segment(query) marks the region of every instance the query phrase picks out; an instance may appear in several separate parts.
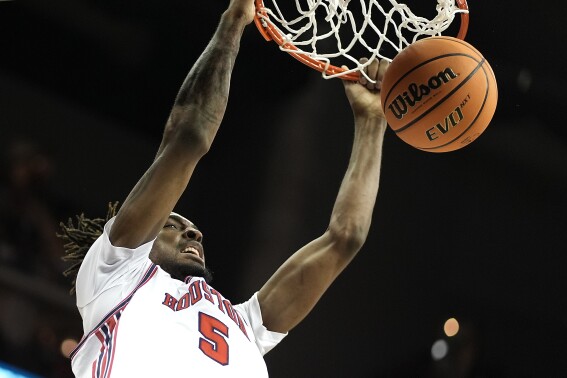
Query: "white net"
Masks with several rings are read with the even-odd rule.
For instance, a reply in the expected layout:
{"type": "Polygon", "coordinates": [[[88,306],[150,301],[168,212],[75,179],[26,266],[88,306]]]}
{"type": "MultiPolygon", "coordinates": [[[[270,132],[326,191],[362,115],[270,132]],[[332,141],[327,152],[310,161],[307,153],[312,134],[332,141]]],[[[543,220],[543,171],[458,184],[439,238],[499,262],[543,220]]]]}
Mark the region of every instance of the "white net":
{"type": "MultiPolygon", "coordinates": [[[[280,50],[299,55],[298,59],[316,60],[321,63],[323,78],[332,78],[358,72],[364,75],[364,69],[375,57],[390,60],[401,50],[418,39],[431,36],[440,35],[448,28],[458,13],[469,12],[462,9],[452,0],[437,0],[436,15],[429,18],[418,16],[405,4],[392,0],[295,0],[295,10],[291,0],[283,0],[278,5],[277,0],[264,0],[262,6],[258,7],[260,24],[265,28],[269,27],[281,36],[280,50]],[[331,65],[349,67],[344,71],[329,74],[331,65]],[[369,59],[367,63],[358,63],[361,56],[369,59]]],[[[427,1],[416,0],[422,7],[427,1]]]]}

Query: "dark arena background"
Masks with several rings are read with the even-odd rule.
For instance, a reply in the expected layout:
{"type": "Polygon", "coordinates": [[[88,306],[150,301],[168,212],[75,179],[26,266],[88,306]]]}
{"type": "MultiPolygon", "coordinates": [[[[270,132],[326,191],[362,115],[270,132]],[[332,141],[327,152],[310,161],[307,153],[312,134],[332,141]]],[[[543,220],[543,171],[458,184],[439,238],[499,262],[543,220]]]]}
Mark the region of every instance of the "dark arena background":
{"type": "MultiPolygon", "coordinates": [[[[567,36],[564,20],[567,4],[563,0],[549,7],[529,1],[470,1],[470,24],[467,40],[483,53],[493,67],[499,86],[499,104],[492,123],[482,136],[464,149],[444,154],[424,153],[405,144],[388,129],[384,150],[381,186],[369,239],[359,255],[333,285],[315,309],[266,359],[271,377],[567,377],[567,220],[567,131],[565,123],[565,65],[562,52],[567,36]],[[460,325],[458,334],[448,337],[443,324],[452,317],[460,325]]],[[[228,1],[179,1],[18,0],[0,2],[0,142],[2,157],[0,189],[0,370],[14,367],[42,377],[71,377],[70,362],[65,356],[82,335],[81,320],[62,275],[62,244],[55,237],[59,221],[81,212],[103,217],[108,201],[125,199],[130,189],[151,162],[159,144],[163,126],[181,82],[211,36],[228,1]]],[[[246,29],[234,73],[227,113],[213,147],[198,166],[189,188],[176,210],[188,216],[203,230],[209,264],[215,272],[214,286],[235,303],[246,299],[261,286],[289,254],[324,231],[348,157],[352,135],[351,112],[339,80],[327,80],[263,40],[253,25],[246,29]]]]}

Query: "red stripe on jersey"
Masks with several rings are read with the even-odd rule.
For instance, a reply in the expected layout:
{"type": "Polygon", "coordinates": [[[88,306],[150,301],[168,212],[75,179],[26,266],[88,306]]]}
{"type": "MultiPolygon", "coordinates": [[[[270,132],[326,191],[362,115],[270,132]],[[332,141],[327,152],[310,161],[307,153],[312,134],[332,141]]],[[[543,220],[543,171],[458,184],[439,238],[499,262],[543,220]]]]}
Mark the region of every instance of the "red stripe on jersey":
{"type": "MultiPolygon", "coordinates": [[[[73,359],[79,350],[92,335],[95,334],[103,344],[104,349],[104,343],[103,341],[105,336],[100,334],[104,327],[110,328],[113,330],[117,328],[117,325],[120,315],[131,299],[137,290],[147,283],[154,276],[158,269],[156,265],[152,263],[144,275],[140,282],[126,298],[124,299],[107,314],[103,319],[92,331],[85,335],[83,337],[75,349],[70,353],[70,358],[73,359]],[[99,337],[102,336],[103,340],[99,337]]],[[[110,333],[108,337],[112,337],[110,333]]],[[[112,343],[112,340],[108,341],[112,343]]]]}

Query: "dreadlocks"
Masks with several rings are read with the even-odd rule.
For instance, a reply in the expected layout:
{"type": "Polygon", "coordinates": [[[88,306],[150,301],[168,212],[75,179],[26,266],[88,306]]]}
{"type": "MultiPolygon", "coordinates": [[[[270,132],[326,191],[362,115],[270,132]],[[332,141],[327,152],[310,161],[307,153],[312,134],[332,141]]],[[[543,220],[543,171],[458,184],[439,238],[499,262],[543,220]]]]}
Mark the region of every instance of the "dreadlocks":
{"type": "Polygon", "coordinates": [[[91,219],[87,218],[82,214],[76,216],[76,224],[74,224],[73,219],[69,218],[67,224],[60,222],[62,233],[56,235],[64,241],[64,255],[62,259],[73,264],[63,272],[63,275],[71,280],[72,287],[70,291],[71,295],[75,293],[75,289],[77,275],[84,258],[90,247],[103,232],[103,228],[106,222],[116,215],[118,206],[118,202],[108,203],[108,208],[106,218],[99,218],[91,219]]]}

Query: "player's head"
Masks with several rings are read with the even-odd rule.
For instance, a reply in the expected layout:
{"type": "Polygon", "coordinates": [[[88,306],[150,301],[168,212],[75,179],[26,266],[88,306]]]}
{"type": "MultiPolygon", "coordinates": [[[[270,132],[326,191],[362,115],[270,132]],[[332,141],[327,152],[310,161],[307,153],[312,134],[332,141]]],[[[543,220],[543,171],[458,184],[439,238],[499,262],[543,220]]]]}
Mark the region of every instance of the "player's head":
{"type": "MultiPolygon", "coordinates": [[[[202,235],[195,225],[180,215],[172,213],[159,234],[150,253],[150,260],[159,265],[173,277],[182,280],[189,275],[202,277],[209,282],[212,278],[212,273],[204,266],[204,252],[202,244],[202,235]],[[200,256],[190,256],[195,248],[200,256]]],[[[71,262],[71,266],[62,273],[72,281],[71,293],[74,293],[77,274],[86,254],[91,246],[102,233],[105,223],[117,214],[118,202],[109,204],[106,218],[89,219],[82,214],[76,217],[76,221],[69,219],[68,224],[60,223],[62,233],[57,235],[64,241],[64,253],[63,260],[71,262]]]]}
{"type": "Polygon", "coordinates": [[[212,279],[212,275],[205,264],[205,258],[203,244],[203,236],[201,232],[193,223],[184,217],[176,213],[171,213],[156,239],[153,245],[149,256],[152,261],[176,279],[183,280],[188,276],[194,276],[203,277],[208,282],[212,279]]]}

